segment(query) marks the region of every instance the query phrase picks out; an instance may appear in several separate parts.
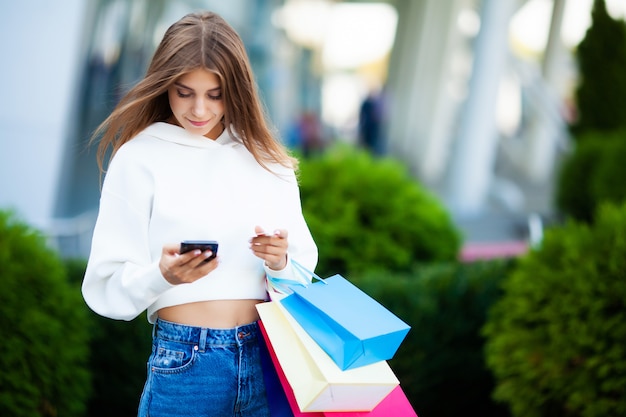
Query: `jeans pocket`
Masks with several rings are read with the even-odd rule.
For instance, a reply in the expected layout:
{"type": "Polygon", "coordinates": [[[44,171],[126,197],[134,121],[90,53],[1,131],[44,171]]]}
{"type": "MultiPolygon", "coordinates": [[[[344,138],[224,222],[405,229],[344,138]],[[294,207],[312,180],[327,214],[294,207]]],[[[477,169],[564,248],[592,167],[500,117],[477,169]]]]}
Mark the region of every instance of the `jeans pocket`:
{"type": "Polygon", "coordinates": [[[195,345],[187,343],[159,339],[152,354],[150,362],[150,366],[153,372],[162,373],[173,373],[182,371],[192,366],[195,356],[195,345]]]}

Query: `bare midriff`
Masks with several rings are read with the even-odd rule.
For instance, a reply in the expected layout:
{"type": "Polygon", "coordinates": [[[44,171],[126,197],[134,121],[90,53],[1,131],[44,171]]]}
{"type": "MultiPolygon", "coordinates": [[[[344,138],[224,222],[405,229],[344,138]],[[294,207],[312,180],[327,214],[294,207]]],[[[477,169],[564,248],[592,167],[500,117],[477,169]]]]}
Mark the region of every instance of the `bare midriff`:
{"type": "Polygon", "coordinates": [[[255,305],[264,301],[260,300],[214,300],[210,301],[197,302],[162,308],[158,312],[159,318],[171,322],[192,326],[219,329],[228,329],[258,321],[259,317],[255,305]]]}

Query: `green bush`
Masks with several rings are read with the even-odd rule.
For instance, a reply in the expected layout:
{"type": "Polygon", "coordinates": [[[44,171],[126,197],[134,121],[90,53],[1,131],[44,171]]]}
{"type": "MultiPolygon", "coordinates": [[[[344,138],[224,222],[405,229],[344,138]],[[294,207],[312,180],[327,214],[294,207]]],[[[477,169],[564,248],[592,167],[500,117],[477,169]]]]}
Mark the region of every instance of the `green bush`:
{"type": "MultiPolygon", "coordinates": [[[[113,320],[102,317],[92,312],[85,306],[86,311],[89,316],[92,335],[90,346],[90,359],[89,366],[92,373],[93,387],[93,392],[87,403],[87,416],[92,417],[133,417],[137,415],[140,395],[142,391],[146,376],[146,364],[151,348],[151,338],[152,326],[147,322],[145,314],[140,316],[129,322],[113,320]]],[[[66,260],[67,267],[70,272],[70,279],[78,290],[83,279],[86,266],[86,261],[79,259],[66,260]]]]}
{"type": "Polygon", "coordinates": [[[493,308],[483,333],[487,336],[486,355],[488,365],[496,377],[497,385],[494,395],[497,400],[508,404],[515,416],[533,417],[546,416],[591,417],[626,416],[626,205],[616,206],[603,205],[593,226],[571,221],[564,226],[547,231],[541,248],[535,250],[521,260],[516,269],[504,283],[504,295],[493,308]]]}
{"type": "Polygon", "coordinates": [[[504,417],[509,415],[507,408],[491,400],[491,393],[495,385],[492,374],[485,365],[483,352],[484,340],[480,332],[486,321],[488,308],[501,296],[500,285],[513,266],[514,260],[494,260],[471,263],[434,263],[417,268],[413,273],[400,274],[378,273],[351,277],[352,281],[410,325],[411,329],[390,364],[418,415],[422,417],[455,417],[468,414],[481,416],[504,417]]]}
{"type": "Polygon", "coordinates": [[[55,252],[46,246],[46,241],[40,233],[19,220],[10,212],[0,211],[0,275],[2,279],[2,290],[0,294],[0,353],[0,415],[13,417],[28,416],[83,416],[90,389],[90,375],[87,367],[88,345],[88,321],[81,295],[69,284],[63,264],[55,252]]]}
{"type": "Polygon", "coordinates": [[[140,397],[146,377],[146,364],[151,348],[151,335],[152,327],[147,321],[144,314],[129,322],[113,320],[97,316],[93,317],[94,338],[91,348],[92,357],[90,362],[93,378],[94,394],[88,403],[88,417],[133,417],[137,415],[140,397]]]}
{"type": "Polygon", "coordinates": [[[611,133],[589,132],[581,136],[577,142],[574,151],[564,162],[559,173],[556,200],[557,207],[566,215],[580,221],[593,222],[593,215],[599,205],[604,202],[620,203],[626,200],[626,187],[624,187],[623,180],[626,176],[626,130],[611,133]]]}
{"type": "Polygon", "coordinates": [[[414,180],[400,162],[390,159],[375,159],[366,152],[345,147],[331,149],[322,156],[302,161],[300,175],[303,211],[319,250],[319,262],[317,270],[321,275],[379,269],[395,271],[408,271],[417,262],[452,260],[456,258],[460,244],[460,236],[443,205],[414,180]]]}
{"type": "Polygon", "coordinates": [[[626,128],[626,61],[626,25],[623,20],[615,20],[608,14],[604,0],[595,0],[592,12],[592,23],[584,38],[577,48],[576,55],[580,71],[580,82],[576,91],[576,99],[579,117],[573,129],[578,134],[592,130],[611,131],[626,128]]]}

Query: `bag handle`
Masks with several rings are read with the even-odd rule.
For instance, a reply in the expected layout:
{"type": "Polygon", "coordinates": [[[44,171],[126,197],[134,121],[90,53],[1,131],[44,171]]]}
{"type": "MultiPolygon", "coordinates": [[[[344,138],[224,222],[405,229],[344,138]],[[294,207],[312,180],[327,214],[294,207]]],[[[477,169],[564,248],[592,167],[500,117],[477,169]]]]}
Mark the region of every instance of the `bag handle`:
{"type": "MultiPolygon", "coordinates": [[[[274,277],[266,273],[268,284],[276,291],[287,294],[290,293],[289,286],[298,285],[298,286],[307,287],[302,282],[290,279],[274,277]]],[[[308,281],[309,277],[312,277],[322,282],[326,285],[329,285],[323,279],[313,272],[309,270],[299,263],[293,259],[290,260],[295,270],[308,281]]]]}
{"type": "Polygon", "coordinates": [[[322,278],[314,272],[313,272],[309,270],[294,259],[290,259],[294,267],[304,276],[308,278],[308,277],[312,277],[322,282],[326,285],[328,285],[328,283],[322,278]]]}

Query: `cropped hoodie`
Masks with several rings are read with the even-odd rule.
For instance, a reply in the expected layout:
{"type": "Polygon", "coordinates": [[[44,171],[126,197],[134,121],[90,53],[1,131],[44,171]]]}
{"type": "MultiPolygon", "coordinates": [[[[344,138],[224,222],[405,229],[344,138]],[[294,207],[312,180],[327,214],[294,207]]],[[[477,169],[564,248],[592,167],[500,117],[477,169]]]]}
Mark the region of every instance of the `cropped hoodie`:
{"type": "Polygon", "coordinates": [[[276,278],[307,281],[292,264],[292,258],[312,271],[317,263],[317,249],[302,213],[298,183],[294,171],[277,164],[269,164],[271,172],[261,166],[241,142],[229,135],[227,130],[215,140],[193,134],[178,126],[159,122],[151,125],[118,150],[108,167],[102,187],[99,212],[93,235],[90,255],[82,287],[84,299],[91,309],[101,315],[115,319],[130,320],[147,310],[148,319],[152,324],[156,319],[158,310],[164,307],[200,301],[236,299],[266,299],[266,273],[276,278]],[[158,267],[163,245],[193,239],[215,240],[219,242],[219,266],[212,272],[192,284],[171,285],[162,275],[158,267]],[[270,270],[261,259],[252,254],[249,241],[255,234],[256,224],[270,233],[277,229],[287,229],[289,242],[287,267],[279,271],[270,270]]]}

